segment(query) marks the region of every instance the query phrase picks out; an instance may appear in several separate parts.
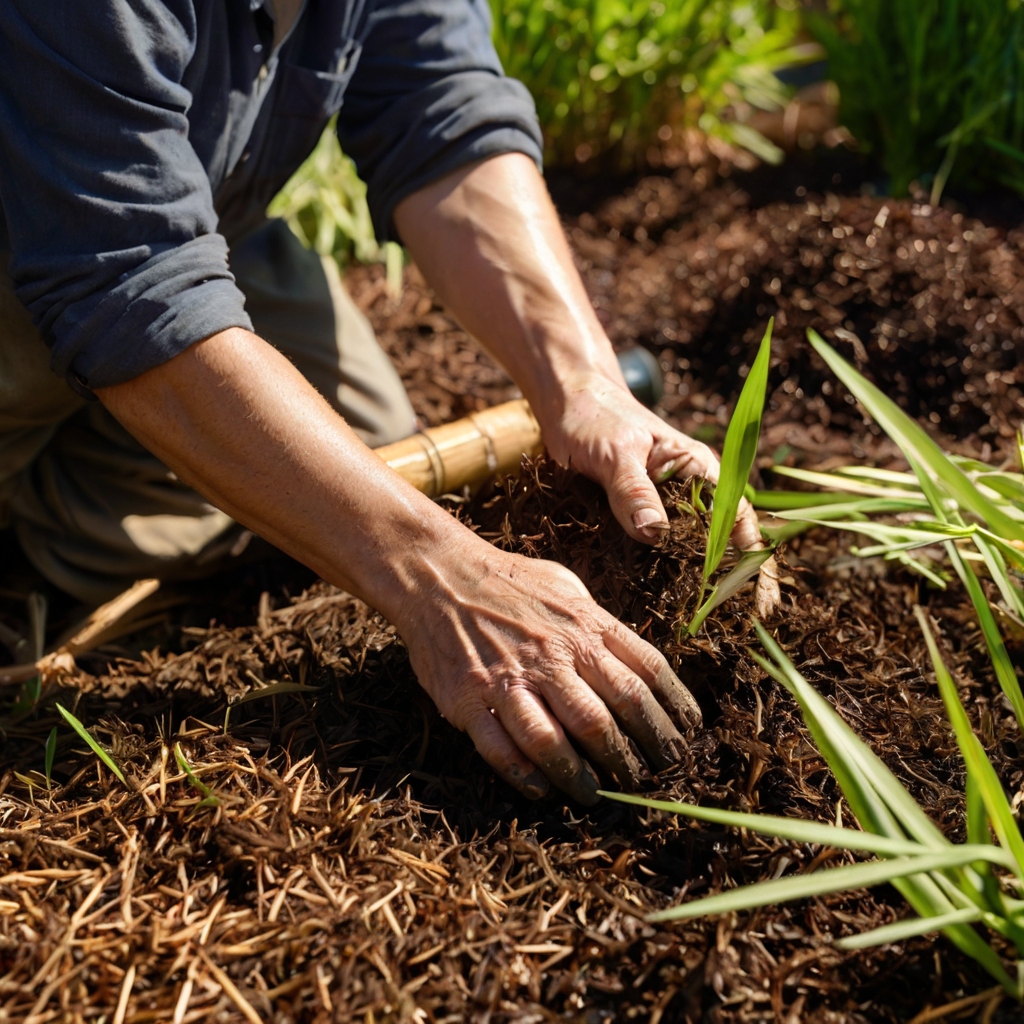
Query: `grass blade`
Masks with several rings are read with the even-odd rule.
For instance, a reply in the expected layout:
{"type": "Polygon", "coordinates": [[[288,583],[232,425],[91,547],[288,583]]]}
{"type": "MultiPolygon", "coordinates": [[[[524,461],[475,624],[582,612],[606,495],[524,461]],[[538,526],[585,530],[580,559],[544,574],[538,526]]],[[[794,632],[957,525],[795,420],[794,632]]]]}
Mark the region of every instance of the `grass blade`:
{"type": "Polygon", "coordinates": [[[869,830],[896,837],[909,833],[918,841],[934,849],[942,849],[951,845],[886,766],[840,717],[833,707],[800,675],[775,641],[760,623],[754,622],[759,638],[775,664],[752,652],[756,660],[796,698],[814,737],[862,826],[869,830]]]}
{"type": "Polygon", "coordinates": [[[736,593],[751,579],[755,576],[762,566],[773,554],[775,548],[769,547],[763,549],[744,552],[737,564],[713,589],[710,595],[697,612],[687,628],[690,635],[696,635],[704,621],[711,612],[736,593]]]}
{"type": "Polygon", "coordinates": [[[991,823],[1002,846],[1011,852],[1016,863],[1013,869],[1019,878],[1024,879],[1024,841],[1009,803],[994,769],[972,729],[953,680],[943,661],[924,610],[915,605],[914,612],[923,632],[943,700],[967,769],[974,777],[991,823]]]}
{"type": "Polygon", "coordinates": [[[797,819],[733,811],[668,801],[655,800],[635,795],[600,791],[602,795],[621,802],[679,814],[692,819],[738,828],[745,828],[758,833],[795,841],[877,854],[884,857],[911,856],[932,852],[931,848],[911,840],[886,837],[861,831],[797,819]]]}
{"type": "Polygon", "coordinates": [[[288,681],[283,681],[257,687],[231,702],[231,708],[251,701],[275,696],[293,693],[322,693],[322,688],[288,681]]]}
{"type": "Polygon", "coordinates": [[[766,391],[771,349],[771,339],[774,320],[770,320],[728,426],[722,454],[719,481],[716,487],[707,544],[703,576],[706,582],[718,566],[725,551],[747,483],[756,453],[766,391]]]}
{"type": "Polygon", "coordinates": [[[859,950],[939,931],[950,925],[974,923],[982,919],[982,912],[973,906],[956,910],[946,914],[934,916],[913,918],[877,928],[861,934],[836,940],[834,944],[837,948],[849,951],[859,950]]]}
{"type": "Polygon", "coordinates": [[[44,751],[44,767],[47,789],[51,789],[51,783],[52,769],[55,757],[58,731],[56,725],[51,730],[47,738],[44,751]]]}
{"type": "Polygon", "coordinates": [[[950,460],[920,426],[874,385],[869,382],[837,353],[812,329],[806,333],[812,345],[836,375],[900,448],[908,459],[924,466],[943,488],[962,508],[970,510],[1005,538],[1024,540],[1024,525],[1011,517],[984,496],[963,471],[950,460]]]}
{"type": "Polygon", "coordinates": [[[921,496],[912,490],[859,480],[852,477],[841,477],[835,474],[801,469],[796,467],[777,466],[772,469],[776,474],[821,487],[829,493],[854,496],[886,498],[905,498],[910,501],[921,496]]]}
{"type": "Polygon", "coordinates": [[[199,803],[198,807],[214,807],[219,805],[220,801],[212,789],[199,778],[189,764],[180,746],[180,742],[176,742],[174,747],[175,759],[179,768],[186,776],[193,787],[204,797],[199,803]]]}
{"type": "Polygon", "coordinates": [[[1024,733],[1024,694],[1000,633],[987,598],[973,569],[960,555],[954,544],[947,542],[946,549],[950,560],[964,584],[974,606],[989,652],[993,668],[1002,691],[1012,706],[1020,728],[1024,733]]]}
{"type": "Polygon", "coordinates": [[[57,703],[56,708],[72,728],[86,743],[95,754],[113,773],[126,786],[127,782],[121,770],[111,756],[93,737],[79,720],[71,713],[64,708],[61,704],[57,703]]]}
{"type": "Polygon", "coordinates": [[[868,888],[904,877],[965,866],[977,861],[991,860],[995,848],[987,845],[966,845],[951,846],[943,851],[857,864],[759,883],[693,901],[649,915],[647,920],[654,922],[685,919],[751,909],[781,902],[861,888],[868,888]]]}

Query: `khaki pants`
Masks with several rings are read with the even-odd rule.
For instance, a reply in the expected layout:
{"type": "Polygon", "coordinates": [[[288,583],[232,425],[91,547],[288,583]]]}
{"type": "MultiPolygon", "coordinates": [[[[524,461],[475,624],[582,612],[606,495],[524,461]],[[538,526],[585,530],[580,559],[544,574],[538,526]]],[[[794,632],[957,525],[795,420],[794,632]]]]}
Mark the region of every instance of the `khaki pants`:
{"type": "MultiPolygon", "coordinates": [[[[100,604],[140,577],[193,578],[222,567],[244,548],[246,536],[240,527],[183,483],[135,440],[96,402],[85,402],[49,370],[47,348],[12,291],[5,260],[0,260],[0,526],[12,526],[26,555],[48,580],[84,601],[100,604]]],[[[369,324],[343,288],[334,263],[304,249],[282,220],[271,220],[231,248],[231,266],[257,333],[286,355],[368,445],[379,447],[414,432],[414,415],[394,367],[377,344],[369,324]]]]}

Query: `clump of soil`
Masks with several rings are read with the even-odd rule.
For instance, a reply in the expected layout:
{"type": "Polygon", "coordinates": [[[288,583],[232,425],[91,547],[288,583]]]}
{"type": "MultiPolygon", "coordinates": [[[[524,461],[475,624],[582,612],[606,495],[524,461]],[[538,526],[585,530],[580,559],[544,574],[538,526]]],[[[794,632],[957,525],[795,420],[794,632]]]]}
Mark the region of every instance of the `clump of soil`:
{"type": "MultiPolygon", "coordinates": [[[[842,954],[830,939],[893,921],[907,910],[889,889],[827,897],[719,920],[650,926],[643,915],[689,897],[849,859],[830,850],[762,839],[606,802],[587,812],[555,796],[530,804],[501,783],[415,686],[404,648],[386,621],[349,596],[293,573],[292,583],[231,580],[232,608],[208,586],[190,592],[193,609],[89,658],[29,715],[4,710],[0,773],[0,1020],[306,1020],[764,1022],[851,1024],[906,1020],[923,1007],[983,993],[968,1009],[990,1021],[1017,1019],[983,973],[944,941],[912,940],[894,948],[842,954]],[[49,789],[41,772],[57,696],[113,750],[129,783],[118,783],[63,725],[49,789]],[[256,683],[289,683],[253,700],[256,683]]],[[[897,453],[865,423],[800,340],[809,323],[831,338],[912,411],[939,414],[932,426],[977,455],[1004,449],[1020,396],[1017,362],[1022,335],[1019,240],[946,211],[852,196],[752,206],[740,185],[705,168],[648,180],[569,225],[582,269],[617,344],[639,341],[656,350],[668,372],[667,417],[714,441],[766,316],[777,315],[772,402],[762,446],[762,470],[779,460],[829,465],[853,457],[892,461],[897,453]]],[[[695,640],[678,629],[694,605],[707,524],[685,511],[686,481],[665,486],[672,533],[656,551],[633,543],[617,528],[596,486],[542,460],[450,511],[498,545],[570,565],[603,604],[666,654],[701,702],[707,725],[682,764],[650,781],[651,794],[830,821],[850,813],[790,700],[750,659],[749,598],[742,594],[718,610],[695,640]]],[[[773,627],[794,662],[873,746],[951,837],[962,838],[963,773],[910,611],[923,602],[936,620],[984,743],[1011,792],[1024,785],[1024,748],[989,670],[973,615],[957,591],[933,592],[898,566],[852,559],[832,534],[807,533],[783,552],[783,610],[773,627]]],[[[387,297],[378,270],[360,269],[349,280],[402,371],[423,421],[436,423],[514,395],[513,384],[435,304],[415,273],[397,303],[387,297]]]]}

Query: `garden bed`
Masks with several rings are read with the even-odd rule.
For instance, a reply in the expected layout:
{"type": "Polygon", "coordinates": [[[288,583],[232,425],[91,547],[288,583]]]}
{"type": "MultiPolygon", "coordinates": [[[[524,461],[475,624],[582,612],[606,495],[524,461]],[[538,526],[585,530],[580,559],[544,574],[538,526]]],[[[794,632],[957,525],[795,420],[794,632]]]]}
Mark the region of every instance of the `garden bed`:
{"type": "MultiPolygon", "coordinates": [[[[212,603],[209,586],[190,592],[191,608],[86,658],[58,696],[111,747],[131,783],[127,790],[64,728],[51,793],[18,777],[41,769],[53,712],[9,722],[0,753],[0,1021],[181,1019],[538,1021],[893,1022],[966,998],[961,1014],[988,1022],[1020,1019],[976,965],[933,937],[860,953],[839,953],[829,940],[894,920],[907,909],[891,889],[822,898],[725,919],[653,926],[642,915],[690,897],[847,857],[606,803],[587,811],[554,797],[530,804],[500,782],[416,687],[403,646],[378,615],[291,565],[239,572],[212,603]],[[253,678],[321,688],[243,703],[225,717],[226,701],[252,691],[253,678]],[[176,765],[174,742],[220,803],[209,807],[176,765]]],[[[757,473],[768,486],[774,462],[824,469],[852,460],[897,466],[897,449],[864,419],[803,340],[814,325],[952,449],[993,461],[1010,454],[1024,403],[1024,235],[921,203],[821,193],[778,195],[709,158],[645,180],[569,219],[570,237],[597,307],[616,345],[640,343],[657,352],[668,375],[663,411],[679,427],[716,444],[768,316],[776,315],[773,369],[757,473]]],[[[708,730],[693,740],[686,762],[650,782],[650,793],[835,822],[841,796],[789,698],[748,657],[750,604],[742,594],[711,615],[697,639],[678,639],[677,617],[693,604],[703,561],[704,524],[678,510],[685,482],[664,488],[673,528],[665,546],[649,551],[623,537],[595,486],[543,461],[451,510],[500,546],[569,564],[603,604],[666,654],[700,700],[708,730]]],[[[876,750],[951,838],[963,838],[963,773],[910,608],[921,601],[936,618],[978,732],[1012,795],[1024,785],[1024,752],[1014,718],[999,695],[972,609],[957,585],[939,592],[897,565],[852,557],[833,533],[810,532],[783,548],[783,610],[773,626],[793,661],[876,750]]],[[[400,299],[389,299],[379,268],[356,268],[347,280],[403,374],[420,417],[432,425],[513,396],[512,383],[434,303],[414,270],[400,299]]]]}

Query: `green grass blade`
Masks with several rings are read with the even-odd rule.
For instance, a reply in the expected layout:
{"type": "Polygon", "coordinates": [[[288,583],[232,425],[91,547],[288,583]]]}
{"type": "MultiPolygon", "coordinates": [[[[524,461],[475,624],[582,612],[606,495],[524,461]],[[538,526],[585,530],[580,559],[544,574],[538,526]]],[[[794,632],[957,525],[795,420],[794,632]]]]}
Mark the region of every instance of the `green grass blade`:
{"type": "Polygon", "coordinates": [[[128,785],[121,770],[111,756],[93,737],[79,720],[71,713],[64,708],[61,704],[57,703],[56,708],[72,728],[78,735],[123,784],[128,785]]]}
{"type": "Polygon", "coordinates": [[[221,803],[213,790],[200,779],[189,764],[180,746],[180,742],[176,742],[174,749],[176,762],[179,768],[186,776],[191,784],[203,797],[198,806],[202,807],[217,806],[221,803]]]}
{"type": "Polygon", "coordinates": [[[768,491],[751,489],[747,495],[753,506],[757,509],[767,511],[788,511],[808,507],[822,506],[822,495],[815,492],[772,490],[768,491]]]}
{"type": "Polygon", "coordinates": [[[315,687],[287,681],[283,681],[258,687],[250,691],[233,701],[230,706],[234,707],[255,700],[293,693],[318,693],[322,692],[320,687],[315,687]]]}
{"type": "Polygon", "coordinates": [[[806,721],[862,826],[866,829],[897,837],[909,832],[916,840],[934,849],[943,849],[951,844],[921,809],[894,775],[840,717],[833,707],[800,675],[781,649],[760,623],[754,622],[760,640],[774,661],[774,665],[752,651],[754,658],[798,700],[806,721]],[[846,784],[852,784],[852,791],[847,792],[846,784]]]}
{"type": "Polygon", "coordinates": [[[951,461],[919,425],[873,384],[868,381],[827,344],[814,330],[808,330],[808,337],[812,345],[841,381],[901,449],[908,458],[924,466],[941,484],[944,490],[964,509],[969,510],[986,522],[990,528],[1005,538],[1024,540],[1024,526],[986,498],[962,470],[951,461]]]}
{"type": "Polygon", "coordinates": [[[736,593],[755,576],[761,567],[774,552],[774,548],[769,547],[763,549],[744,552],[739,561],[727,575],[717,583],[709,597],[698,610],[688,627],[689,635],[696,635],[708,614],[736,593]]]}
{"type": "Polygon", "coordinates": [[[772,511],[775,516],[789,520],[797,520],[803,517],[816,520],[830,520],[872,514],[896,514],[927,511],[929,507],[927,500],[921,497],[909,498],[852,498],[846,501],[824,503],[820,502],[826,495],[817,494],[818,504],[791,508],[781,507],[772,511]]]}
{"type": "Polygon", "coordinates": [[[1024,510],[1024,482],[1019,475],[996,472],[979,473],[975,478],[976,482],[989,488],[1002,497],[1012,502],[1020,508],[1024,510]]]}
{"type": "Polygon", "coordinates": [[[58,731],[55,725],[51,730],[46,741],[44,751],[44,771],[48,791],[51,787],[52,769],[55,757],[58,731]]]}
{"type": "Polygon", "coordinates": [[[861,831],[797,819],[732,811],[670,801],[664,801],[628,794],[599,791],[604,796],[621,802],[678,814],[696,820],[738,828],[745,828],[758,833],[795,841],[871,853],[886,857],[921,855],[933,849],[911,840],[891,838],[861,831]]]}
{"type": "Polygon", "coordinates": [[[946,543],[946,550],[951,562],[964,584],[974,606],[989,652],[994,672],[1003,692],[1013,709],[1020,728],[1024,733],[1024,694],[1000,633],[987,598],[973,569],[960,555],[954,544],[946,543]]]}
{"type": "Polygon", "coordinates": [[[740,911],[798,899],[885,884],[899,878],[962,867],[977,861],[994,861],[997,848],[987,845],[966,845],[951,846],[943,851],[857,864],[759,883],[700,899],[658,912],[647,917],[651,922],[685,919],[740,911]]]}
{"type": "Polygon", "coordinates": [[[835,946],[843,950],[852,951],[895,942],[939,931],[950,925],[971,923],[982,920],[982,912],[976,908],[970,907],[956,910],[946,914],[926,917],[918,917],[880,927],[858,935],[836,940],[835,946]]]}
{"type": "Polygon", "coordinates": [[[953,680],[944,663],[925,613],[918,605],[914,611],[923,632],[943,700],[967,769],[974,777],[991,823],[1002,846],[1012,854],[1015,862],[1013,869],[1020,879],[1024,879],[1024,840],[996,772],[972,729],[953,680]]]}
{"type": "Polygon", "coordinates": [[[773,473],[821,487],[830,493],[867,497],[915,499],[921,497],[917,492],[908,488],[890,486],[878,483],[872,483],[828,473],[800,469],[795,467],[776,466],[773,473]]]}
{"type": "Polygon", "coordinates": [[[1009,611],[1019,619],[1024,621],[1024,595],[1019,587],[1010,577],[1006,566],[1006,562],[999,548],[981,533],[977,533],[973,539],[976,546],[981,554],[990,575],[996,584],[1009,611]]]}
{"type": "Polygon", "coordinates": [[[725,551],[756,454],[767,384],[770,359],[772,330],[774,321],[770,320],[730,420],[724,443],[718,483],[715,490],[703,575],[706,582],[718,566],[725,551]]]}

